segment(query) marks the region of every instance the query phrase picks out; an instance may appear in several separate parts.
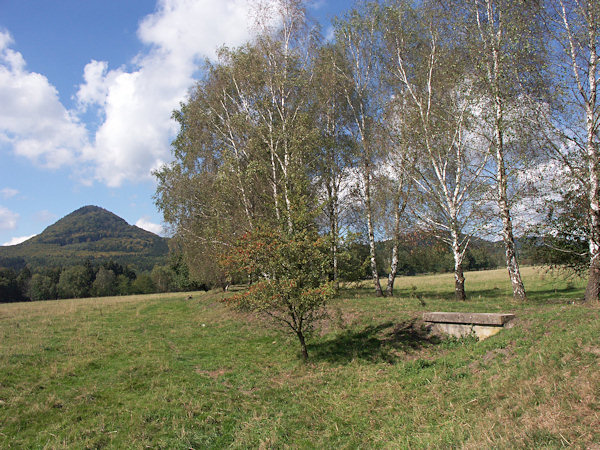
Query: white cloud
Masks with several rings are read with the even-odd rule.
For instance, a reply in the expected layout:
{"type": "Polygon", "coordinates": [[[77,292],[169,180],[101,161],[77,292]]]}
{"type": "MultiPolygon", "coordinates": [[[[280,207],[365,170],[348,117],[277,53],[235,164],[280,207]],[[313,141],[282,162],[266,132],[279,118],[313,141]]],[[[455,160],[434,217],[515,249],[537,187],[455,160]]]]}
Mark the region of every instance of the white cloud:
{"type": "Polygon", "coordinates": [[[6,199],[12,198],[19,194],[19,191],[15,189],[9,188],[5,188],[1,190],[0,191],[1,196],[6,199]]]}
{"type": "Polygon", "coordinates": [[[13,238],[9,241],[2,244],[2,246],[7,246],[16,245],[21,243],[37,235],[30,235],[32,236],[15,237],[13,238]]]}
{"type": "Polygon", "coordinates": [[[164,226],[150,222],[149,217],[145,216],[137,221],[135,225],[140,228],[158,235],[164,235],[165,233],[164,226]]]}
{"type": "Polygon", "coordinates": [[[16,228],[19,215],[13,212],[2,206],[0,206],[0,229],[8,230],[16,228]]]}
{"type": "Polygon", "coordinates": [[[202,59],[214,56],[216,48],[224,44],[233,46],[242,44],[250,35],[248,26],[251,8],[249,0],[160,0],[156,12],[147,16],[141,21],[138,31],[138,37],[149,49],[132,60],[134,71],[128,71],[123,67],[110,71],[106,62],[92,61],[84,68],[84,83],[80,85],[77,97],[80,107],[84,110],[93,107],[98,107],[104,120],[96,132],[94,142],[84,149],[84,158],[95,166],[94,178],[114,187],[121,185],[124,180],[135,180],[150,176],[151,171],[170,158],[169,145],[177,130],[176,124],[170,118],[172,112],[184,98],[194,82],[193,75],[202,59]]]}
{"type": "Polygon", "coordinates": [[[108,73],[108,63],[104,61],[99,61],[93,60],[84,67],[84,84],[80,85],[77,95],[77,98],[81,109],[86,110],[88,106],[96,104],[104,106],[109,87],[113,84],[115,80],[122,72],[121,70],[114,70],[108,73]]]}
{"type": "Polygon", "coordinates": [[[327,42],[331,42],[334,40],[335,36],[335,31],[334,27],[330,26],[331,27],[328,27],[325,35],[325,39],[327,42]]]}
{"type": "Polygon", "coordinates": [[[87,132],[76,116],[61,104],[56,90],[43,75],[27,71],[23,56],[9,47],[14,42],[7,31],[0,31],[0,141],[9,143],[16,154],[27,158],[43,166],[54,168],[75,163],[80,152],[87,140],[87,132]]]}
{"type": "Polygon", "coordinates": [[[223,45],[238,46],[250,39],[253,7],[251,0],[158,0],[156,11],[141,20],[136,34],[145,48],[126,65],[111,69],[110,62],[92,60],[83,68],[83,80],[75,96],[77,108],[70,111],[60,102],[56,88],[43,75],[27,71],[24,56],[10,48],[13,43],[10,33],[0,31],[0,145],[8,144],[13,152],[50,169],[68,165],[84,185],[98,181],[112,187],[118,187],[126,180],[137,181],[151,178],[151,171],[170,159],[170,143],[177,131],[177,125],[171,118],[172,111],[179,106],[194,83],[194,76],[204,58],[214,58],[217,48],[223,45]],[[100,124],[96,129],[87,129],[78,117],[91,110],[98,113],[100,124]]]}

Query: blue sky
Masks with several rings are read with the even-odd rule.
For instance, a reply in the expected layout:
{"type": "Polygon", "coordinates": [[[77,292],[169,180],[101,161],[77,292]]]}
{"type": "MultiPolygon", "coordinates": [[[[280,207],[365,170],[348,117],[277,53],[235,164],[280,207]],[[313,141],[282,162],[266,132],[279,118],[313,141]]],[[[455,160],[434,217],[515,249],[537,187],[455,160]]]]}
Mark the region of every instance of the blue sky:
{"type": "MultiPolygon", "coordinates": [[[[192,85],[199,62],[214,55],[214,50],[221,45],[237,46],[249,38],[250,8],[248,0],[0,0],[0,245],[14,244],[38,233],[63,216],[84,205],[99,205],[132,223],[158,233],[161,229],[161,217],[152,200],[156,185],[150,171],[170,160],[170,142],[178,129],[170,117],[192,85]]],[[[326,34],[332,17],[351,5],[348,0],[313,0],[308,11],[322,22],[326,34]]]]}

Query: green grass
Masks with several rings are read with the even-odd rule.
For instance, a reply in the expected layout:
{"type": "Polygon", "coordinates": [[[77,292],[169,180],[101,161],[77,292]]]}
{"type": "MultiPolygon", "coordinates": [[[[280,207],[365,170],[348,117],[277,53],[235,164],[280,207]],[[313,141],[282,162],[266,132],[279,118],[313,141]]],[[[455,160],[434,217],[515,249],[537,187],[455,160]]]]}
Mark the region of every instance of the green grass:
{"type": "Polygon", "coordinates": [[[322,324],[322,331],[309,340],[310,363],[302,364],[295,339],[253,318],[230,312],[219,301],[220,293],[194,293],[191,301],[183,294],[58,301],[0,305],[0,448],[249,448],[372,448],[447,447],[481,448],[589,446],[600,441],[599,309],[579,303],[585,284],[580,280],[565,280],[529,267],[524,270],[530,301],[524,304],[512,302],[506,271],[467,273],[468,302],[454,302],[451,275],[399,278],[396,298],[375,299],[365,287],[346,291],[331,305],[331,318],[322,324]],[[510,311],[518,315],[518,325],[485,341],[438,339],[423,334],[417,320],[424,311],[510,311]]]}

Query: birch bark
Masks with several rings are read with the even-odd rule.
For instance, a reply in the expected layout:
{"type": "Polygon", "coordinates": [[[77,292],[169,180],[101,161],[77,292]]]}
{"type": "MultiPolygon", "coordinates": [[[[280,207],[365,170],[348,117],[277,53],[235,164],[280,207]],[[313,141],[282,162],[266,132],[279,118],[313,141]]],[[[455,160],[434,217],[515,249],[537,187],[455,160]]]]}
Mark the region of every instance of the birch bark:
{"type": "Polygon", "coordinates": [[[414,117],[416,148],[420,148],[418,161],[413,170],[413,179],[422,199],[419,216],[424,227],[429,227],[436,237],[450,246],[454,256],[455,290],[457,299],[465,300],[463,260],[469,241],[468,225],[473,229],[472,220],[478,204],[478,195],[481,188],[481,173],[487,163],[487,155],[477,156],[471,149],[465,136],[465,128],[472,104],[472,90],[468,83],[464,83],[463,65],[456,64],[457,53],[453,53],[437,23],[426,20],[417,25],[411,24],[415,31],[408,35],[403,34],[404,25],[402,15],[399,23],[391,23],[386,30],[386,38],[394,56],[393,74],[398,82],[398,97],[406,99],[411,105],[414,117]],[[420,45],[413,44],[417,39],[420,45]]]}
{"type": "Polygon", "coordinates": [[[596,16],[598,6],[593,1],[588,0],[587,5],[588,12],[587,16],[589,45],[589,64],[588,75],[589,95],[586,105],[586,119],[587,137],[586,148],[588,159],[589,183],[589,203],[590,231],[589,241],[590,263],[589,276],[584,299],[589,302],[598,302],[600,298],[600,176],[600,150],[597,136],[600,116],[597,106],[597,90],[598,86],[597,69],[600,46],[598,42],[600,23],[600,17],[596,16]]]}
{"type": "Polygon", "coordinates": [[[455,296],[456,300],[462,301],[466,300],[465,285],[465,281],[463,267],[464,252],[466,248],[461,249],[459,231],[457,226],[453,226],[451,231],[452,243],[451,245],[453,253],[454,261],[455,296]]]}
{"type": "Polygon", "coordinates": [[[397,273],[399,258],[400,234],[400,225],[402,216],[407,205],[407,199],[403,198],[404,180],[404,175],[402,174],[398,184],[396,192],[394,196],[394,221],[392,237],[393,244],[392,249],[392,253],[390,269],[388,276],[386,291],[386,296],[393,296],[393,292],[395,280],[397,273]]]}
{"type": "Polygon", "coordinates": [[[379,278],[376,258],[375,231],[372,197],[373,163],[375,158],[372,140],[374,123],[377,119],[374,111],[370,104],[376,101],[376,93],[373,86],[377,83],[377,66],[378,62],[376,56],[377,23],[376,10],[368,9],[366,19],[357,15],[353,16],[339,27],[343,48],[349,62],[349,71],[341,69],[340,74],[346,78],[351,88],[345,90],[345,99],[351,112],[356,143],[360,144],[362,177],[362,193],[365,210],[369,247],[369,256],[371,273],[376,295],[380,297],[384,295],[379,278]]]}
{"type": "Polygon", "coordinates": [[[526,294],[519,267],[514,239],[513,228],[507,190],[508,181],[505,158],[505,140],[504,136],[505,118],[505,108],[500,78],[507,75],[507,70],[503,67],[501,55],[505,28],[501,6],[494,0],[474,0],[473,4],[484,58],[487,78],[486,82],[488,93],[493,99],[494,108],[492,152],[494,153],[496,168],[495,178],[497,201],[502,224],[502,237],[505,248],[506,264],[513,290],[513,297],[518,300],[526,300],[526,294]]]}
{"type": "Polygon", "coordinates": [[[589,222],[588,230],[589,254],[590,260],[588,282],[585,294],[585,302],[598,302],[600,297],[600,154],[598,133],[600,125],[600,112],[597,101],[598,81],[598,63],[600,56],[600,7],[595,0],[577,1],[559,0],[559,12],[566,41],[564,46],[567,52],[576,92],[583,107],[585,118],[586,139],[584,145],[587,161],[588,216],[589,222]]]}

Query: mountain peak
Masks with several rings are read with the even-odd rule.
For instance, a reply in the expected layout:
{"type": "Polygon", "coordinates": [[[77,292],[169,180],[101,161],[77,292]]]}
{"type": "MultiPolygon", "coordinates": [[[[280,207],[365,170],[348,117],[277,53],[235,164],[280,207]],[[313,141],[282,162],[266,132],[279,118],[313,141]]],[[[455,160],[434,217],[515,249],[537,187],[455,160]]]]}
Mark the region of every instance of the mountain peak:
{"type": "Polygon", "coordinates": [[[99,206],[93,205],[86,205],[76,210],[69,214],[67,215],[82,215],[90,213],[99,212],[107,213],[113,215],[115,214],[99,206]]]}
{"type": "Polygon", "coordinates": [[[155,263],[164,261],[168,252],[167,240],[155,234],[129,224],[119,216],[99,206],[87,205],[76,210],[49,226],[40,234],[18,245],[0,248],[0,256],[21,257],[37,265],[66,265],[80,263],[87,259],[100,260],[112,259],[143,267],[152,267],[155,263]],[[153,260],[151,264],[133,262],[142,260],[153,260]]]}
{"type": "Polygon", "coordinates": [[[91,242],[110,237],[122,236],[132,237],[133,227],[124,220],[115,214],[103,208],[96,206],[89,205],[78,209],[64,217],[48,227],[39,235],[33,240],[44,243],[63,245],[85,242],[91,242]]]}

